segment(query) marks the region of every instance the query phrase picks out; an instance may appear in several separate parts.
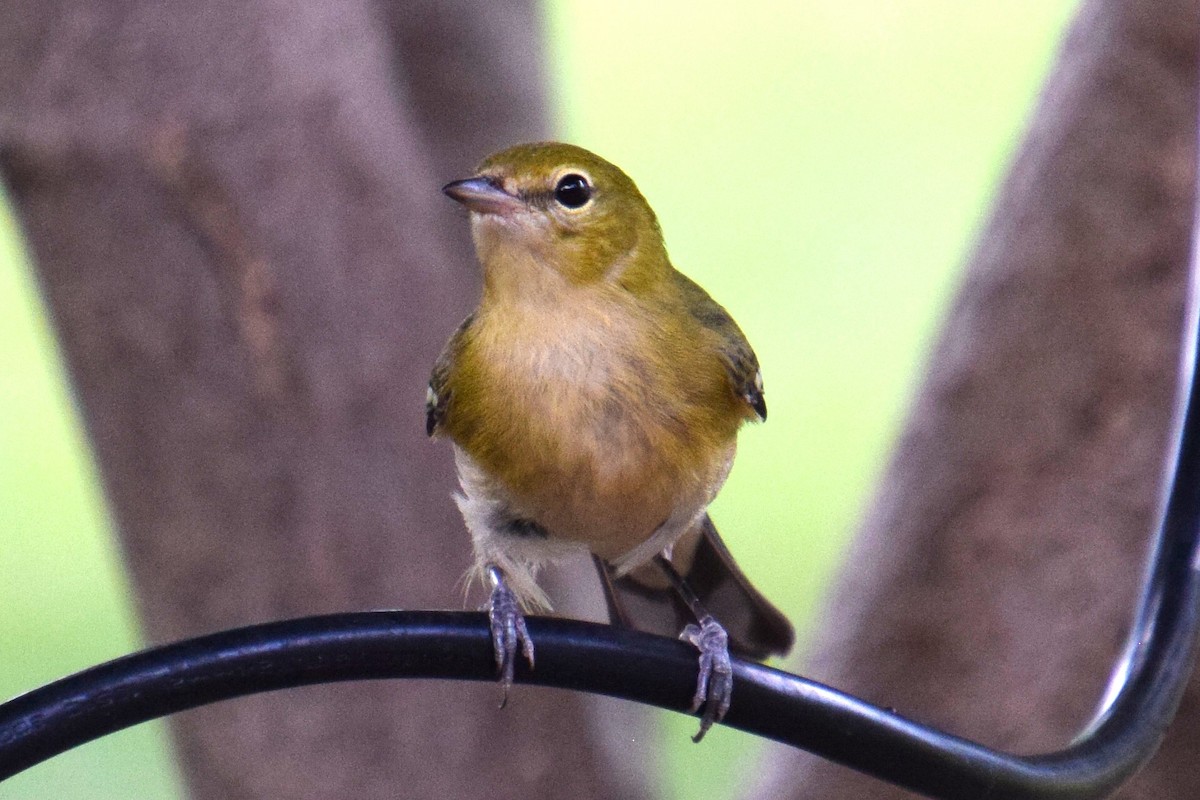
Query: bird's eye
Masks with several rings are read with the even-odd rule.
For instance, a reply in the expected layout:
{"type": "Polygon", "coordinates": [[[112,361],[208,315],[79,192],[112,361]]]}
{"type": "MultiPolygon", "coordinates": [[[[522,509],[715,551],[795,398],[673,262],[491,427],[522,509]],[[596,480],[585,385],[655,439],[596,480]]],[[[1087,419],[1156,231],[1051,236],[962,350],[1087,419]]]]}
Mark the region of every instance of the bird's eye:
{"type": "Polygon", "coordinates": [[[585,177],[573,173],[564,176],[558,182],[554,190],[554,196],[557,202],[566,208],[575,209],[582,207],[591,199],[592,188],[585,177]]]}

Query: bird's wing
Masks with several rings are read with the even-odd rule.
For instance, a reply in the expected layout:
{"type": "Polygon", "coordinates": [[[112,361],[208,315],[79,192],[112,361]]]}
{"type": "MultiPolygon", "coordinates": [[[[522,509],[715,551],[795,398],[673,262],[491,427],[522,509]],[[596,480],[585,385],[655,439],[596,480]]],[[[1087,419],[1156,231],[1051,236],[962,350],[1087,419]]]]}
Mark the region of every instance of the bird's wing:
{"type": "Polygon", "coordinates": [[[434,364],[428,386],[426,398],[426,434],[433,437],[439,430],[448,408],[451,393],[447,384],[451,370],[461,348],[464,337],[474,320],[474,314],[470,314],[458,327],[445,346],[434,364]]]}
{"type": "Polygon", "coordinates": [[[675,272],[688,308],[699,324],[716,334],[719,342],[719,354],[727,369],[734,389],[762,421],[766,421],[767,413],[761,372],[757,358],[747,339],[733,319],[724,308],[711,298],[705,290],[682,273],[675,272]]]}

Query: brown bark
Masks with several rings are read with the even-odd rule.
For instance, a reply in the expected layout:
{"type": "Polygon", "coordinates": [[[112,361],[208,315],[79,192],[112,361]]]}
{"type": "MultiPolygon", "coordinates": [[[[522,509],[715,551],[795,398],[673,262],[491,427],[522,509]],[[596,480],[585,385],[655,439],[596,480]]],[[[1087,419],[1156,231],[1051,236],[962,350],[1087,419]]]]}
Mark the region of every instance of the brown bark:
{"type": "MultiPolygon", "coordinates": [[[[0,16],[0,166],[29,239],[122,536],[148,636],[161,642],[239,624],[317,612],[382,607],[461,607],[459,579],[468,561],[466,536],[449,495],[454,483],[448,451],[423,437],[422,402],[430,364],[475,297],[476,275],[465,223],[437,191],[491,149],[546,134],[536,4],[473,2],[284,4],[263,0],[204,0],[180,6],[135,0],[4,0],[0,16]]],[[[638,783],[611,778],[581,697],[522,689],[500,714],[495,687],[424,682],[316,688],[242,700],[181,715],[173,726],[192,793],[196,798],[629,797],[638,783]]]]}
{"type": "MultiPolygon", "coordinates": [[[[1175,388],[1194,186],[1200,10],[1192,0],[1093,0],[1085,3],[1069,34],[935,347],[913,409],[826,615],[807,674],[911,717],[1000,748],[1025,753],[1063,746],[1094,711],[1130,622],[1154,523],[1175,388]]],[[[772,751],[766,777],[753,796],[767,798],[898,798],[912,795],[837,766],[795,753],[772,751]]],[[[1121,797],[1192,798],[1200,791],[1200,748],[1193,688],[1163,752],[1121,797]]]]}

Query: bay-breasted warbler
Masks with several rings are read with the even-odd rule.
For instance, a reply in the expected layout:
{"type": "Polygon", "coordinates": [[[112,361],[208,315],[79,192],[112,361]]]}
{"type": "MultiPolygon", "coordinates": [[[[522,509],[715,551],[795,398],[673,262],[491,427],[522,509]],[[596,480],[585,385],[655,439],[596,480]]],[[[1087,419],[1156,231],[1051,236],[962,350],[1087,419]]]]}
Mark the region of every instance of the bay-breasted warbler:
{"type": "Polygon", "coordinates": [[[551,606],[535,580],[540,565],[581,550],[593,554],[614,621],[654,632],[680,634],[701,649],[700,672],[693,711],[704,708],[699,738],[727,710],[733,685],[728,651],[759,659],[789,650],[794,636],[788,621],[754,589],[732,560],[706,512],[733,465],[737,431],[744,422],[767,418],[759,361],[735,321],[703,289],[671,266],[655,214],[634,184],[619,168],[583,149],[558,142],[515,146],[486,158],[471,177],[448,184],[443,191],[470,210],[471,231],[483,273],[482,301],[453,335],[434,366],[427,402],[427,432],[452,439],[462,490],[457,500],[473,542],[476,575],[490,579],[492,631],[500,676],[507,692],[518,646],[532,665],[534,652],[520,612],[551,606]]]}

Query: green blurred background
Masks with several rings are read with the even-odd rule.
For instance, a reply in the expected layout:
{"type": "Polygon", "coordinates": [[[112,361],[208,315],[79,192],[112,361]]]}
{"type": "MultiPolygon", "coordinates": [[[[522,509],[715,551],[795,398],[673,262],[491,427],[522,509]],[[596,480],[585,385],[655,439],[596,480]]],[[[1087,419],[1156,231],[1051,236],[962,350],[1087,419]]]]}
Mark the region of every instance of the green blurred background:
{"type": "MultiPolygon", "coordinates": [[[[744,431],[737,465],[714,515],[748,573],[798,621],[802,643],[895,433],[939,315],[1024,123],[1074,4],[1063,0],[1013,0],[997,5],[944,0],[744,0],[737,2],[570,1],[546,5],[553,95],[561,135],[609,158],[631,173],[659,214],[674,261],[730,309],[750,338],[764,366],[771,423],[744,431]]],[[[0,205],[0,664],[0,697],[7,697],[139,646],[135,615],[77,415],[9,208],[0,205]]],[[[157,800],[181,796],[160,723],[111,736],[46,763],[2,785],[0,796],[9,800],[157,800]]],[[[688,741],[694,721],[663,713],[662,773],[668,798],[727,798],[743,781],[755,739],[719,728],[698,748],[688,741]]]]}

